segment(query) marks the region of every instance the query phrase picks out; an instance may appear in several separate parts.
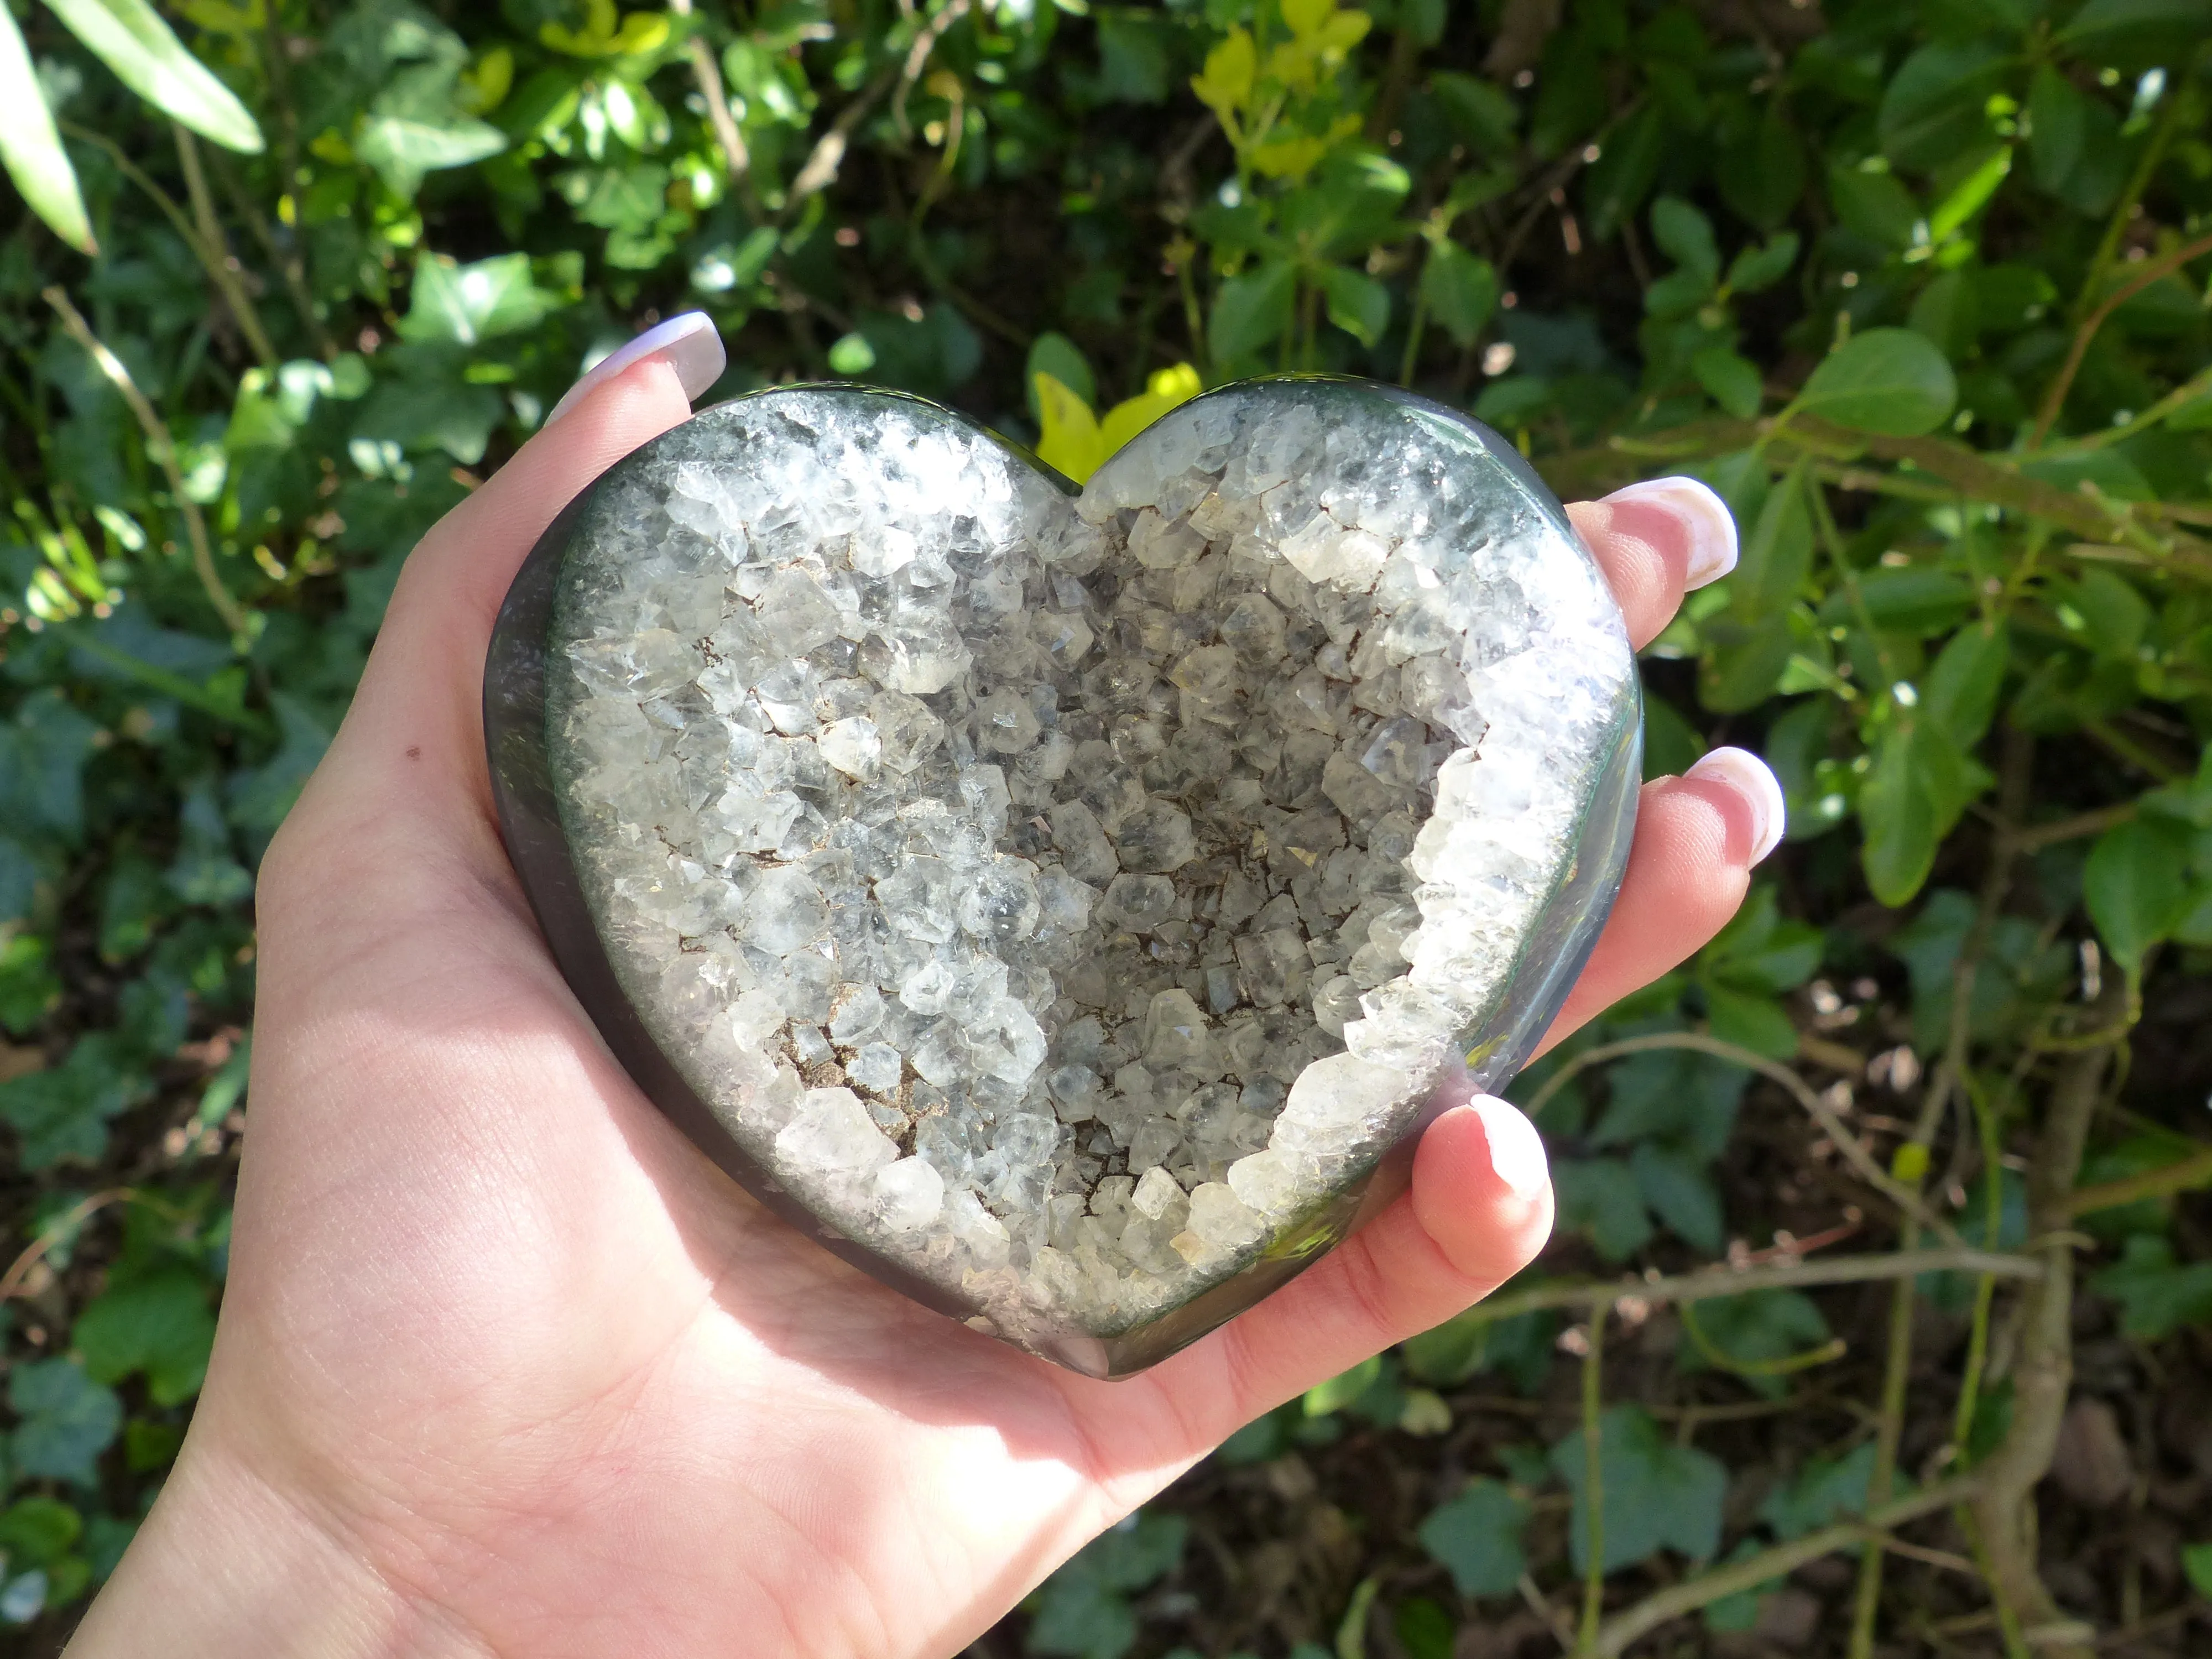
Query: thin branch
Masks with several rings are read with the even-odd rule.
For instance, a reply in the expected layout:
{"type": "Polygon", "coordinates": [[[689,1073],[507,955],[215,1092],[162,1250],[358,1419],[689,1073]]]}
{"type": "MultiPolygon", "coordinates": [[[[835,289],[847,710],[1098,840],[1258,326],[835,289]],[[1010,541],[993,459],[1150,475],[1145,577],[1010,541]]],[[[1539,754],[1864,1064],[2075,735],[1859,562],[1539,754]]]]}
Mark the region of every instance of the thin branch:
{"type": "Polygon", "coordinates": [[[63,1237],[98,1211],[115,1202],[136,1198],[136,1190],[126,1187],[106,1189],[88,1197],[51,1222],[15,1259],[0,1279],[0,1304],[20,1294],[32,1270],[63,1237]]]}
{"type": "Polygon", "coordinates": [[[1582,1361],[1581,1413],[1584,1446],[1585,1571],[1582,1613],[1575,1652],[1579,1656],[1592,1651],[1602,1622],[1605,1569],[1605,1506],[1601,1427],[1603,1340],[1611,1304],[1601,1300],[1592,1308],[1588,1323],[1588,1346],[1582,1361]]]}
{"type": "Polygon", "coordinates": [[[1748,1048],[1698,1032],[1656,1033],[1602,1045],[1573,1056],[1552,1074],[1524,1109],[1533,1119],[1566,1082],[1584,1069],[1633,1054],[1674,1048],[1710,1054],[1758,1073],[1784,1087],[1829,1137],[1863,1179],[1949,1245],[1961,1243],[1954,1229],[1928,1209],[1921,1196],[1893,1177],[1837,1115],[1793,1070],[1748,1048]]]}
{"type": "Polygon", "coordinates": [[[242,639],[249,633],[250,617],[224,586],[215,566],[205,525],[198,504],[187,495],[173,440],[165,422],[144,396],[121,361],[96,337],[63,289],[55,285],[44,290],[43,296],[58,314],[66,331],[87,352],[126,402],[143,430],[149,452],[164,472],[179,514],[184,517],[196,571],[213,607],[234,639],[242,639]]]}
{"type": "Polygon", "coordinates": [[[244,288],[238,263],[229,252],[193,136],[184,126],[172,120],[173,132],[199,236],[204,262],[216,276],[227,303],[263,367],[274,369],[281,360],[261,323],[256,306],[244,288]]]}
{"type": "Polygon", "coordinates": [[[218,252],[206,246],[191,217],[112,140],[99,132],[64,121],[57,124],[65,135],[102,149],[126,179],[137,186],[155,203],[203,267],[250,345],[264,367],[276,368],[280,361],[261,326],[257,312],[218,252]]]}
{"type": "MultiPolygon", "coordinates": [[[[742,185],[750,173],[749,149],[731,112],[727,94],[713,50],[702,33],[694,31],[686,41],[686,55],[708,112],[708,120],[723,154],[733,185],[742,185]]],[[[692,0],[672,0],[670,10],[680,18],[690,19],[694,15],[692,0]]]]}
{"type": "Polygon", "coordinates": [[[2121,305],[2191,260],[2212,251],[2212,235],[2200,236],[2163,256],[2145,261],[2142,269],[2094,309],[2077,328],[2065,361],[2046,392],[2027,446],[2030,452],[2040,449],[2056,422],[2088,347],[2102,325],[2121,305]]]}
{"type": "Polygon", "coordinates": [[[1637,1278],[1547,1285],[1484,1301],[1459,1316],[1471,1323],[1489,1323],[1534,1311],[1586,1307],[1632,1297],[1651,1304],[1680,1304],[1773,1289],[1802,1288],[1914,1278],[1922,1273],[1952,1272],[1989,1274],[2006,1279],[2039,1280],[2048,1271],[2044,1262],[2030,1255],[1961,1246],[1798,1261],[1745,1269],[1721,1267],[1650,1279],[1637,1278]]]}
{"type": "Polygon", "coordinates": [[[2212,1183],[2212,1147],[2208,1147],[2179,1161],[2131,1176],[2075,1188],[2068,1200],[2069,1214],[2079,1216],[2148,1199],[2161,1198],[2212,1183]]]}
{"type": "Polygon", "coordinates": [[[918,32],[903,63],[890,107],[894,123],[902,140],[911,140],[911,129],[907,112],[907,100],[913,86],[918,82],[933,51],[951,26],[968,14],[973,0],[951,0],[918,32]]]}
{"type": "Polygon", "coordinates": [[[1980,1488],[1978,1476],[1966,1476],[1941,1483],[1869,1511],[1863,1518],[1835,1524],[1764,1551],[1741,1562],[1708,1571],[1647,1597],[1607,1623],[1601,1629],[1592,1651],[1599,1659],[1617,1659],[1633,1644],[1658,1626],[1735,1594],[1760,1587],[1821,1556],[1864,1542],[1871,1532],[1885,1532],[1970,1498],[1980,1488]]]}

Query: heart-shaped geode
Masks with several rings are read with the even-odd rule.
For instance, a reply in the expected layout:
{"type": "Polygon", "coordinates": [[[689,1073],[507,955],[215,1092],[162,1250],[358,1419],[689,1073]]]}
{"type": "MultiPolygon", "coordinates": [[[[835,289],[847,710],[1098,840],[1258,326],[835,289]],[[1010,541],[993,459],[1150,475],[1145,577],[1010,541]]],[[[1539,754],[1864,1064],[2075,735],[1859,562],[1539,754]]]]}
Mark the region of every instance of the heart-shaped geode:
{"type": "Polygon", "coordinates": [[[705,411],[617,464],[557,520],[515,580],[492,641],[485,695],[491,768],[510,852],[566,975],[618,1056],[656,1103],[738,1180],[873,1274],[980,1328],[1095,1376],[1140,1370],[1257,1300],[1333,1244],[1392,1183],[1375,1177],[1463,1056],[1478,1087],[1502,1086],[1540,1037],[1586,957],[1620,879],[1632,822],[1640,726],[1636,672],[1615,601],[1552,496],[1495,434],[1440,406],[1364,383],[1297,378],[1231,386],[1176,409],[1112,458],[1080,493],[963,417],[913,398],[840,386],[776,389],[705,411]]]}

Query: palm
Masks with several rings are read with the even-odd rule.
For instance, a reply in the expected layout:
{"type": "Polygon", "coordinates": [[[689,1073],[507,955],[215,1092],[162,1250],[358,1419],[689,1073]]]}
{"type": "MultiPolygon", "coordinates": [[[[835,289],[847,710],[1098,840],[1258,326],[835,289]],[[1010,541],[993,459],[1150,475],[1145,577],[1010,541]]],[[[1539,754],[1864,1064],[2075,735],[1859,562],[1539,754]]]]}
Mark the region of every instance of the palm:
{"type": "MultiPolygon", "coordinates": [[[[1313,1272],[1216,1334],[1133,1382],[1097,1383],[1014,1352],[905,1301],[792,1231],[739,1192],[647,1103],[605,1052],[559,977],[523,902],[491,821],[477,723],[477,668],[501,591],[530,542],[574,485],[684,413],[673,374],[650,359],[596,394],[435,531],[411,562],[348,725],[264,865],[253,1129],[241,1175],[232,1278],[207,1391],[179,1477],[221,1455],[307,1517],[451,1645],[530,1653],[942,1654],[962,1646],[1062,1557],[1257,1412],[1465,1305],[1526,1261],[1549,1228],[1548,1196],[1516,1191],[1492,1165],[1497,1135],[1528,1133],[1505,1108],[1447,1112],[1424,1138],[1410,1194],[1313,1272]]],[[[1671,966],[1734,910],[1757,833],[1744,799],[1723,783],[1686,779],[1648,790],[1627,889],[1565,1024],[1671,966]]],[[[1685,528],[1660,511],[1607,522],[1584,520],[1640,641],[1662,626],[1681,592],[1685,528]]]]}

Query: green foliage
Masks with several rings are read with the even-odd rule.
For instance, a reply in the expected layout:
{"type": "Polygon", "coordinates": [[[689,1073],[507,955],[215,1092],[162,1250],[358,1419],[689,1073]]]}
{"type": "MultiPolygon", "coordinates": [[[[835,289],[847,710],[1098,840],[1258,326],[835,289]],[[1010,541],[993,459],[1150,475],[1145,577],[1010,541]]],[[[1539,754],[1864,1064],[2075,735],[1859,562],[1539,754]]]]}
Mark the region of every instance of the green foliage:
{"type": "MultiPolygon", "coordinates": [[[[1832,0],[1797,32],[1749,36],[1711,8],[1576,0],[1559,8],[1181,0],[1156,8],[1054,4],[424,9],[404,0],[197,0],[165,22],[143,0],[68,0],[0,15],[0,161],[31,209],[0,242],[0,1118],[24,1186],[19,1248],[125,1173],[134,1196],[57,1237],[98,1262],[42,1301],[43,1347],[11,1331],[0,1620],[66,1604],[111,1566],[175,1443],[204,1364],[228,1222],[210,1159],[244,1108],[255,866],[343,715],[407,550],[529,434],[583,368],[656,317],[706,308],[732,346],[720,398],[776,380],[850,375],[953,400],[1022,442],[1039,437],[1038,372],[1102,412],[1145,398],[1164,365],[1191,363],[1207,383],[1279,368],[1370,374],[1474,410],[1575,495],[1668,471],[1705,477],[1737,514],[1742,558],[1649,648],[1648,764],[1674,772],[1721,741],[1764,752],[1785,787],[1790,850],[1720,939],[1516,1082],[1527,1101],[1596,1044],[1693,1031],[1794,1063],[1816,975],[1904,981],[1916,1054],[1941,1052],[1970,959],[1969,1052],[2009,1059],[2078,1031],[2085,939],[2136,994],[2212,951],[2212,409],[2203,259],[2174,260],[2212,213],[2212,108],[2194,58],[2204,9],[2132,0],[1939,9],[1832,0]],[[2033,896],[1983,922],[1976,911],[2008,752],[2032,743],[2033,896]],[[173,434],[183,489],[173,490],[128,402],[38,296],[64,286],[173,434]],[[1519,16],[1528,79],[1477,70],[1519,16]]],[[[1562,1242],[1543,1273],[1692,1264],[1778,1220],[1724,1196],[1752,1073],[1718,1054],[1659,1048],[1577,1073],[1547,1098],[1562,1242]]],[[[1547,1387],[1560,1316],[1457,1319],[1259,1420],[1224,1455],[1244,1464],[1449,1421],[1457,1389],[1547,1387]]],[[[1607,1561],[1721,1553],[1719,1467],[1626,1407],[1607,1414],[1607,1561]]],[[[1077,1557],[1036,1602],[1038,1652],[1126,1652],[1180,1548],[1151,1516],[1077,1557]]],[[[1829,1338],[1814,1303],[1783,1295],[1701,1304],[1677,1358],[1714,1395],[1775,1393],[1829,1338]]],[[[2169,1200],[2083,1220],[2116,1250],[2087,1279],[2145,1341],[2212,1316],[2169,1200]]],[[[1488,1595],[1527,1492],[1581,1480],[1579,1449],[1439,1507],[1421,1540],[1468,1594],[1488,1595]]],[[[1748,1533],[1790,1537],[1863,1501],[1863,1449],[1784,1485],[1748,1533]]],[[[2152,1173],[2202,1143],[2136,1129],[2085,1180],[2152,1173]]],[[[1436,1647],[1432,1602],[1385,1597],[1401,1648],[1436,1647]]]]}
{"type": "Polygon", "coordinates": [[[1469,1482],[1458,1496],[1431,1512],[1418,1533],[1424,1549],[1449,1572],[1455,1588],[1465,1596],[1500,1596],[1513,1594],[1526,1565],[1521,1540],[1530,1515],[1528,1503],[1498,1481],[1481,1478],[1469,1482]]]}
{"type": "Polygon", "coordinates": [[[1595,1494],[1589,1488],[1585,1436],[1580,1430],[1552,1447],[1551,1463],[1573,1495],[1570,1540],[1571,1563],[1577,1575],[1588,1571],[1592,1498],[1601,1494],[1603,1505],[1603,1569],[1608,1572],[1644,1560],[1665,1548],[1701,1562],[1718,1552],[1727,1479],[1726,1468],[1708,1454],[1672,1443],[1647,1412],[1631,1405],[1605,1410],[1599,1420],[1599,1487],[1595,1494]]]}

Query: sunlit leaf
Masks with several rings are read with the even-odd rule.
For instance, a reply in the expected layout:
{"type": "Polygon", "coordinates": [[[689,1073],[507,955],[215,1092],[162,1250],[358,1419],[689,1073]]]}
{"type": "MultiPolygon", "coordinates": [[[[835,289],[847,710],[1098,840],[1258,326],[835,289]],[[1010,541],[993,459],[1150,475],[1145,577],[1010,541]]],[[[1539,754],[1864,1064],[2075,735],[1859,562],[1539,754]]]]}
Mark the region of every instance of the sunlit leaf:
{"type": "Polygon", "coordinates": [[[0,108],[9,112],[0,122],[0,161],[31,209],[62,239],[85,253],[95,252],[95,245],[75,171],[64,149],[13,14],[0,9],[0,108]]]}
{"type": "Polygon", "coordinates": [[[259,127],[234,94],[193,57],[146,0],[46,0],[46,4],[87,47],[130,87],[171,118],[221,146],[244,153],[259,153],[264,147],[259,127]]]}
{"type": "Polygon", "coordinates": [[[1957,399],[1956,379],[1941,351],[1924,337],[1906,328],[1879,328],[1859,333],[1816,366],[1795,405],[1802,411],[1849,428],[1885,434],[1911,435],[1930,431],[1948,416],[1957,399]]]}

